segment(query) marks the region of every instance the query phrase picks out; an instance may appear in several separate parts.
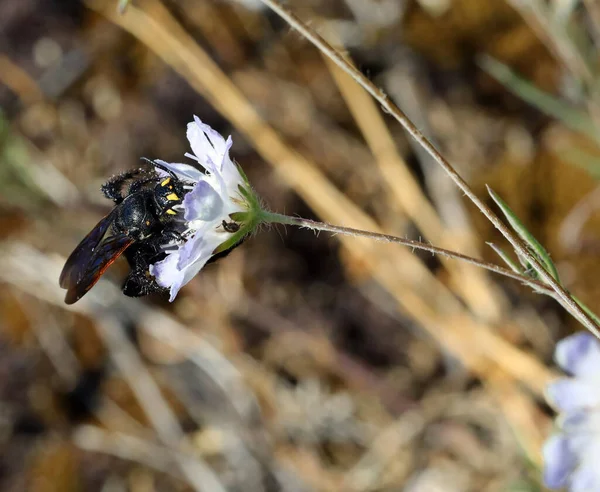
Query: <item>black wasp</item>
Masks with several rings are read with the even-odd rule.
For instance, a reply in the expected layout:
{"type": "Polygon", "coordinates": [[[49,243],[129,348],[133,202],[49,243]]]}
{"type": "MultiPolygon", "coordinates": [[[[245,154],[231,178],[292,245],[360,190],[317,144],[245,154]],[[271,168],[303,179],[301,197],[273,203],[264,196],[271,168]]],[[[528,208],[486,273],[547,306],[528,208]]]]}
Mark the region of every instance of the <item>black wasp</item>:
{"type": "Polygon", "coordinates": [[[156,171],[132,170],[112,177],[102,187],[102,193],[116,204],[113,210],[104,217],[80,243],[67,259],[59,280],[60,286],[67,290],[65,302],[71,304],[77,301],[91,289],[110,265],[123,253],[132,268],[122,288],[125,295],[135,297],[166,290],[157,284],[149,272],[150,265],[165,258],[165,247],[184,242],[185,226],[182,215],[182,201],[191,185],[180,180],[173,172],[156,162],[147,161],[166,172],[162,177],[156,171]]]}

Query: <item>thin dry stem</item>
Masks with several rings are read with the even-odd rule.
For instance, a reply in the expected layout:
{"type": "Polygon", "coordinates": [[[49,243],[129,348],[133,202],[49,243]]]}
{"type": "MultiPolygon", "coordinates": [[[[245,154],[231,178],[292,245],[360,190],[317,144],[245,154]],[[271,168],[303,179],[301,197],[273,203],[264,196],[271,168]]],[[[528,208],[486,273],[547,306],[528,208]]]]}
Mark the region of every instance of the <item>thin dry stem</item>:
{"type": "Polygon", "coordinates": [[[416,249],[430,252],[447,258],[461,261],[512,279],[518,280],[531,287],[539,292],[552,297],[556,297],[556,293],[547,285],[524,275],[521,275],[511,270],[465,255],[449,250],[418,241],[386,234],[366,231],[295,217],[272,213],[265,213],[265,220],[274,223],[293,225],[310,229],[314,231],[325,231],[342,234],[354,237],[360,237],[399,244],[416,249]]]}

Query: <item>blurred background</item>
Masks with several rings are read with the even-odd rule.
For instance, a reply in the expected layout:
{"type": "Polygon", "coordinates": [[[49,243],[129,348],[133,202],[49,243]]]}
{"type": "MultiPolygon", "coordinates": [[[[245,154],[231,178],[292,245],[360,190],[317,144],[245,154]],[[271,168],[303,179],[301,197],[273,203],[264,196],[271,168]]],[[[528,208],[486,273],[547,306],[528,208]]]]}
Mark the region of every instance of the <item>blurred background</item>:
{"type": "MultiPolygon", "coordinates": [[[[135,491],[540,491],[541,445],[552,429],[552,412],[543,402],[543,387],[555,374],[551,358],[555,342],[580,327],[553,302],[512,281],[398,246],[280,227],[263,230],[224,259],[208,266],[169,304],[166,297],[126,298],[119,291],[129,267],[120,259],[82,301],[68,308],[57,283],[65,258],[111,207],[98,188],[112,174],[140,166],[140,156],[182,163],[189,149],[184,130],[194,114],[234,141],[232,156],[242,165],[260,196],[275,211],[418,239],[501,264],[486,242],[505,247],[500,237],[418,146],[355,84],[279,18],[252,0],[135,0],[120,14],[116,0],[0,1],[0,491],[135,491]]],[[[565,286],[594,309],[598,298],[599,206],[597,44],[600,40],[600,9],[593,0],[289,0],[289,7],[341,49],[412,118],[483,198],[487,183],[504,198],[553,256],[565,286]]]]}

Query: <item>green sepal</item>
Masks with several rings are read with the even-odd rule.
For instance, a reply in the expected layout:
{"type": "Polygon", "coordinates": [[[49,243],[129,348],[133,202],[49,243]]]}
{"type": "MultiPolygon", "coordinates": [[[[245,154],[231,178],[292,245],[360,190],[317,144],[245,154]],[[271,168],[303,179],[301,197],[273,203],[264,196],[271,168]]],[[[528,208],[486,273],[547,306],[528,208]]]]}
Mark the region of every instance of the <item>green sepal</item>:
{"type": "Polygon", "coordinates": [[[213,251],[212,255],[218,254],[228,250],[232,248],[242,241],[245,237],[253,231],[256,226],[255,220],[251,222],[242,225],[239,231],[235,233],[227,240],[222,243],[213,251]]]}
{"type": "Polygon", "coordinates": [[[254,192],[249,184],[247,187],[238,184],[238,191],[242,197],[249,211],[253,211],[257,213],[262,209],[259,198],[254,192]]]}
{"type": "Polygon", "coordinates": [[[488,193],[501,210],[512,228],[528,246],[531,251],[543,264],[546,268],[546,271],[558,282],[559,278],[557,270],[547,251],[528,230],[508,205],[487,185],[488,193]]]}
{"type": "Polygon", "coordinates": [[[235,212],[228,215],[234,222],[240,223],[243,223],[248,222],[252,214],[249,212],[235,212]]]}
{"type": "Polygon", "coordinates": [[[241,205],[247,210],[229,214],[230,219],[239,225],[240,229],[236,232],[228,239],[219,245],[212,253],[214,255],[224,252],[234,247],[244,240],[245,237],[254,231],[259,224],[262,210],[261,204],[257,195],[253,190],[245,173],[239,164],[234,162],[244,183],[238,185],[238,189],[241,199],[241,205]]]}
{"type": "Polygon", "coordinates": [[[253,199],[253,195],[248,189],[241,185],[238,185],[238,190],[239,192],[246,201],[250,201],[253,199]]]}
{"type": "Polygon", "coordinates": [[[246,184],[250,187],[250,183],[245,173],[239,163],[235,162],[234,162],[236,166],[239,173],[246,184]]]}

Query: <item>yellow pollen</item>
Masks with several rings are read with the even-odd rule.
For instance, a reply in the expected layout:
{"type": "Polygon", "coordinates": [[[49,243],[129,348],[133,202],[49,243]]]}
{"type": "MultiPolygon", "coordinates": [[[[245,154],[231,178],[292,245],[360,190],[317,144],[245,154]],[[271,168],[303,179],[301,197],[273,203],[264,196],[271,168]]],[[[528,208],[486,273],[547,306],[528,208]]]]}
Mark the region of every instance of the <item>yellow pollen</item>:
{"type": "Polygon", "coordinates": [[[174,193],[170,193],[170,194],[166,196],[167,200],[172,201],[178,201],[179,199],[179,197],[174,193]]]}
{"type": "Polygon", "coordinates": [[[150,225],[150,221],[147,220],[146,223],[147,227],[148,226],[150,225]]]}
{"type": "Polygon", "coordinates": [[[171,178],[169,177],[167,178],[161,182],[161,186],[166,186],[171,180],[171,178]]]}
{"type": "Polygon", "coordinates": [[[168,214],[172,215],[176,215],[177,213],[177,212],[171,209],[169,209],[165,212],[168,214]]]}

